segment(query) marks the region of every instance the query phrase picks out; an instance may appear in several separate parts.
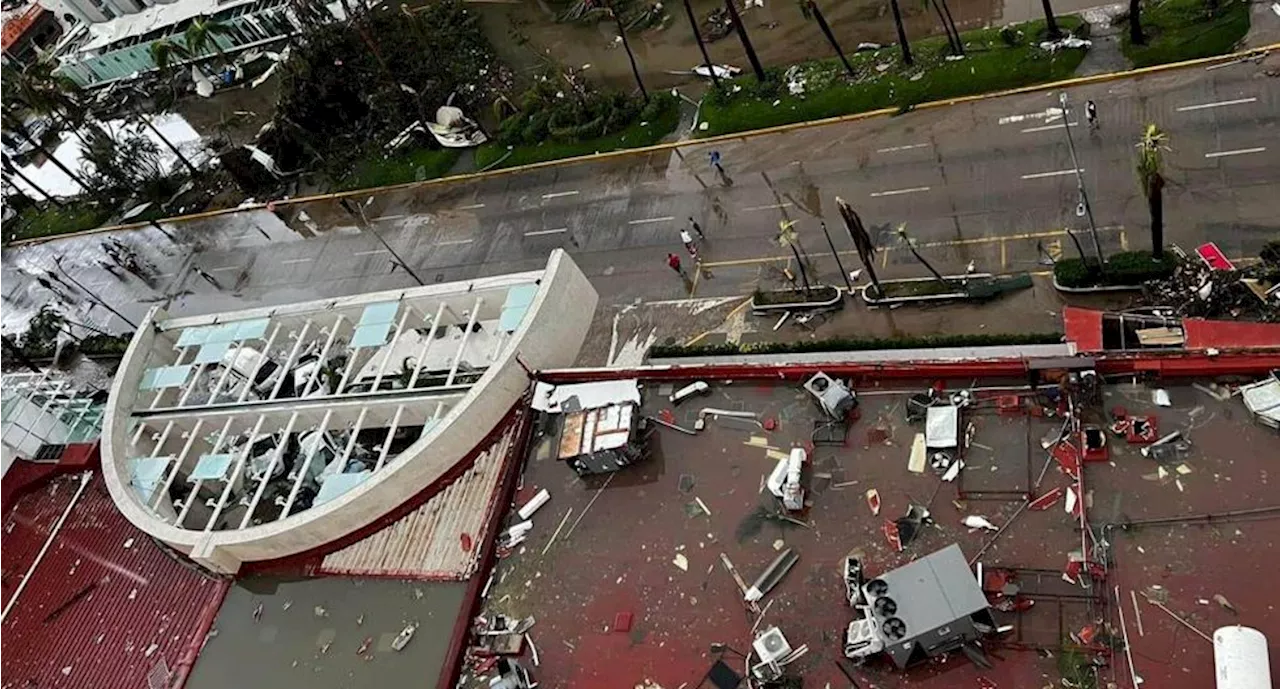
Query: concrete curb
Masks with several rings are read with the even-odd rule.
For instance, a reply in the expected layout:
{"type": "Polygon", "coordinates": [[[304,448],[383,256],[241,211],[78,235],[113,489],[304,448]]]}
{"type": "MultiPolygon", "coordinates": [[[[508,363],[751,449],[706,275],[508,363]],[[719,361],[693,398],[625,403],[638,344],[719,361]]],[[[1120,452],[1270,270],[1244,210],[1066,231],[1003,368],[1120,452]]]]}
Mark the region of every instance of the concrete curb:
{"type": "MultiPolygon", "coordinates": [[[[351,191],[315,195],[250,204],[157,220],[157,223],[177,224],[253,210],[291,206],[321,201],[376,195],[397,191],[480,180],[546,168],[597,162],[625,157],[740,140],[897,114],[902,110],[896,106],[869,111],[728,134],[700,139],[661,143],[648,146],[541,162],[505,168],[351,191]]],[[[1200,66],[1239,61],[1280,49],[1280,42],[1233,53],[1117,72],[1078,77],[1035,85],[916,104],[911,109],[915,111],[945,107],[1003,97],[1105,82],[1200,66]]],[[[18,247],[62,239],[150,227],[149,221],[97,228],[77,232],[13,241],[8,246],[18,247]]]]}

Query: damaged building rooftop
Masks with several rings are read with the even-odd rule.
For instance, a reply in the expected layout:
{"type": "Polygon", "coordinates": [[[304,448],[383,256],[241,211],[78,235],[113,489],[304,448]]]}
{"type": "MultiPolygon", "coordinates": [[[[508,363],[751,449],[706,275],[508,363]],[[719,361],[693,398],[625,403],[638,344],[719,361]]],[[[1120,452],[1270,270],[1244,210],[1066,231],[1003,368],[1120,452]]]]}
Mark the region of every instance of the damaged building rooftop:
{"type": "Polygon", "coordinates": [[[497,555],[463,645],[459,686],[644,687],[1004,687],[1212,687],[1215,682],[1215,640],[1256,676],[1268,673],[1266,638],[1280,636],[1280,617],[1263,582],[1277,565],[1280,507],[1267,483],[1280,443],[1265,400],[1280,356],[1194,357],[1161,362],[1137,356],[890,364],[654,366],[630,371],[549,371],[531,395],[535,416],[521,483],[498,533],[497,555]]]}

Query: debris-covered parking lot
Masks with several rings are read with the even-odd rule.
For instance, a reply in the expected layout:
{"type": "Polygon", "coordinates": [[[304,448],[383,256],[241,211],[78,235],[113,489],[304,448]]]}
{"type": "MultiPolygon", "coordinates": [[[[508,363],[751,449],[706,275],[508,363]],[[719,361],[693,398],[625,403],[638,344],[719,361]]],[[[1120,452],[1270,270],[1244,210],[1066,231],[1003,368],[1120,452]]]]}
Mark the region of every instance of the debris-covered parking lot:
{"type": "MultiPolygon", "coordinates": [[[[1081,491],[1075,488],[1073,454],[1054,451],[1067,403],[1056,387],[1028,396],[1025,381],[974,381],[959,411],[957,451],[965,465],[950,482],[943,480],[953,465],[912,449],[927,423],[907,420],[913,397],[928,391],[930,382],[884,389],[861,384],[843,445],[827,444],[829,420],[814,396],[796,383],[709,381],[709,393],[673,406],[668,398],[691,382],[643,384],[643,414],[652,419],[646,457],[615,472],[579,478],[556,450],[562,448],[560,427],[547,422],[533,445],[515,506],[525,506],[544,488],[550,497],[515,534],[487,587],[479,625],[494,631],[493,614],[523,628],[500,652],[515,654],[541,687],[696,687],[719,658],[742,676],[754,637],[775,625],[798,654],[782,669],[808,686],[961,687],[1131,686],[1129,655],[1139,676],[1163,686],[1210,686],[1213,674],[1212,644],[1197,635],[1237,621],[1275,637],[1280,621],[1266,589],[1249,583],[1274,566],[1275,512],[1267,511],[1267,465],[1278,452],[1274,431],[1256,424],[1229,388],[1107,383],[1082,410],[1079,420],[1107,443],[1088,452],[1081,491]],[[844,559],[857,556],[868,580],[954,544],[983,567],[982,585],[1001,632],[987,635],[975,662],[954,651],[899,671],[882,654],[857,667],[845,659],[845,631],[856,615],[846,596],[844,559]],[[789,511],[771,490],[771,476],[795,446],[807,449],[801,480],[805,509],[789,511]],[[791,568],[771,571],[779,582],[752,607],[742,593],[788,551],[799,557],[791,568]],[[913,504],[929,511],[917,534],[900,520],[913,504]],[[1177,430],[1165,450],[1140,451],[1177,430]],[[1170,517],[1187,520],[1141,525],[1137,521],[1170,517]],[[1100,584],[1082,586],[1092,572],[1106,577],[1100,584]],[[1081,511],[1093,537],[1082,537],[1081,511]]],[[[487,686],[496,673],[492,636],[472,636],[463,686],[487,686]]],[[[935,405],[956,401],[953,388],[936,396],[935,405]]],[[[525,521],[512,510],[507,527],[525,521]]]]}

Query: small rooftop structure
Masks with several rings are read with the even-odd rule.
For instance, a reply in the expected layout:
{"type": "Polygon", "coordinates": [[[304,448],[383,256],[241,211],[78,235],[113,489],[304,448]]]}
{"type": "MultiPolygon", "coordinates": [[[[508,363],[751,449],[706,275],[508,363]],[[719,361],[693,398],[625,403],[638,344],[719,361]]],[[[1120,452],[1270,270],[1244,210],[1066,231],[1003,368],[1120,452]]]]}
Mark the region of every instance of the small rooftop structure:
{"type": "Polygon", "coordinates": [[[368,525],[440,480],[492,430],[527,388],[529,370],[571,364],[589,326],[597,296],[567,254],[557,250],[545,270],[226,314],[173,319],[156,308],[139,328],[115,379],[104,425],[103,466],[113,496],[131,522],[213,570],[235,572],[243,561],[271,560],[316,549],[368,525]]]}
{"type": "MultiPolygon", "coordinates": [[[[3,443],[5,473],[16,458],[32,461],[56,463],[68,452],[68,446],[92,445],[99,436],[106,396],[104,392],[80,385],[52,371],[39,373],[21,373],[5,374],[0,384],[3,394],[3,401],[0,407],[0,439],[3,443]]],[[[72,453],[84,451],[71,448],[72,453]]]]}

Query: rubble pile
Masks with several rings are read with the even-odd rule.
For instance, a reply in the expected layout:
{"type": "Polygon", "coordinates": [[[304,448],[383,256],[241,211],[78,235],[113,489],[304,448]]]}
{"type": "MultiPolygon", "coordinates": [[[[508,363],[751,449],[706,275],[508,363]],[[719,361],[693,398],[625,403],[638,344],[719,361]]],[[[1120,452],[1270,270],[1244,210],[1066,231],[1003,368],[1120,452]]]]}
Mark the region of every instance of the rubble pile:
{"type": "Polygon", "coordinates": [[[1264,322],[1280,322],[1280,295],[1274,288],[1280,281],[1280,261],[1269,261],[1264,259],[1261,263],[1236,270],[1216,270],[1199,261],[1183,261],[1168,279],[1150,281],[1144,285],[1142,301],[1144,306],[1173,308],[1177,316],[1216,319],[1234,319],[1264,322]]]}

